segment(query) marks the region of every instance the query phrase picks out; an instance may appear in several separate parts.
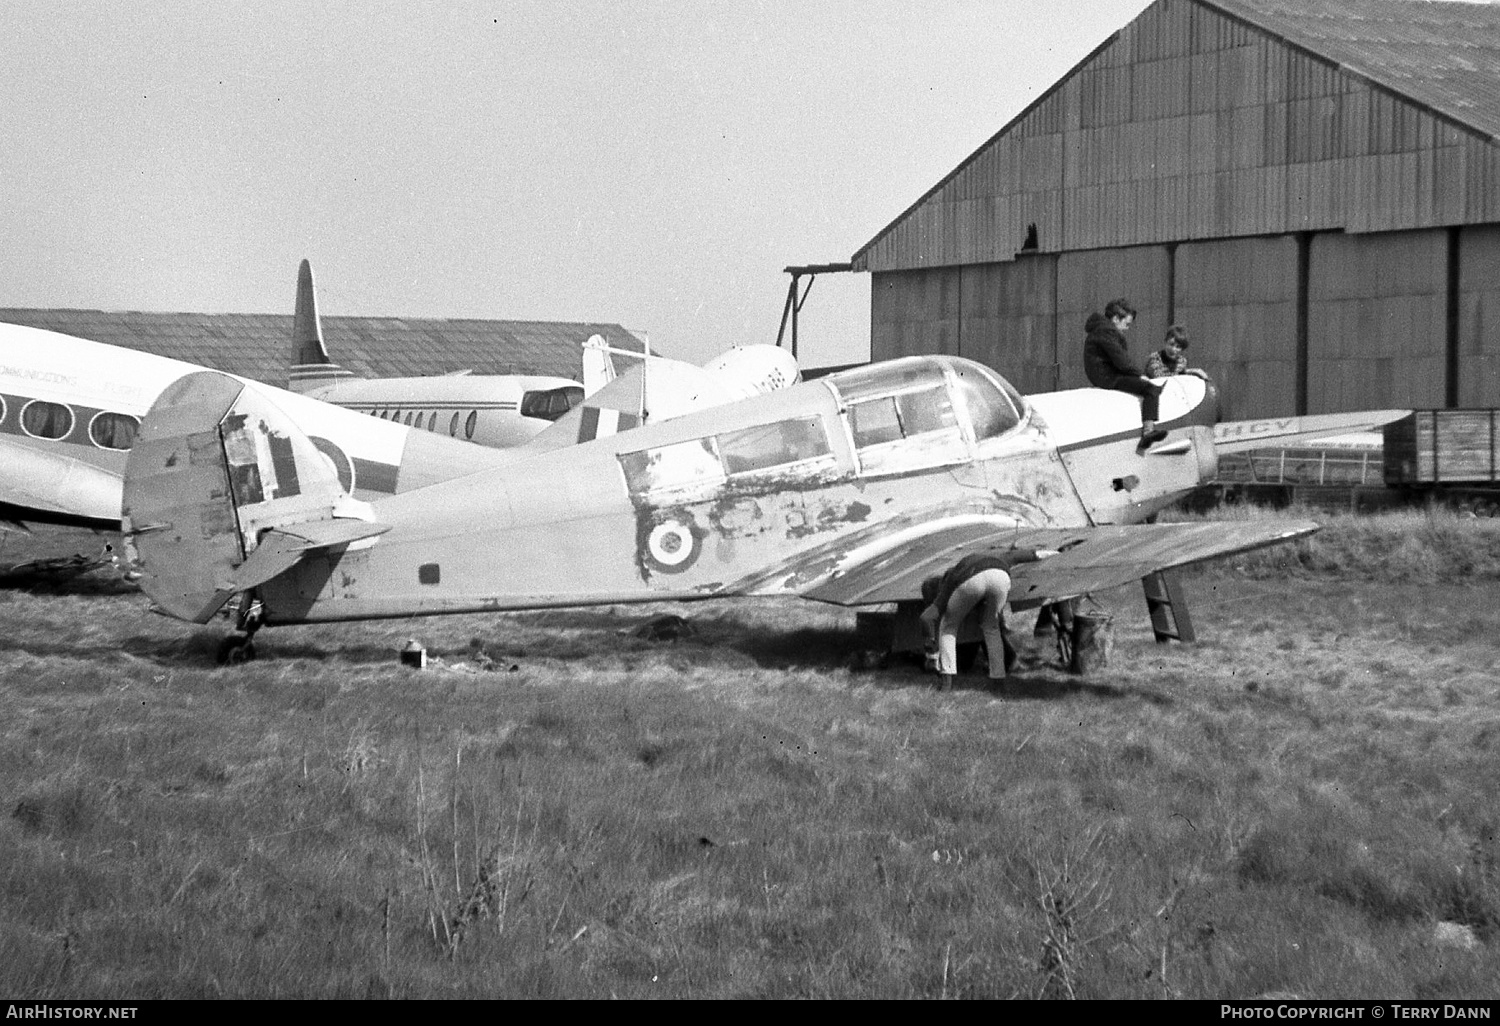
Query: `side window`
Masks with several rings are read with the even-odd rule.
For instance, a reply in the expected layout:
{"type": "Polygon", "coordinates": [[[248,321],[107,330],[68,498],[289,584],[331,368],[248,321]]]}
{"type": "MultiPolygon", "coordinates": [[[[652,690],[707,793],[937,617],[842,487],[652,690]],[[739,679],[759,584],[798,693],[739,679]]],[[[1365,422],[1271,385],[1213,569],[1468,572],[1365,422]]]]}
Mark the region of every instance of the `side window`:
{"type": "Polygon", "coordinates": [[[477,426],[477,411],[470,411],[465,421],[464,427],[465,437],[468,440],[472,440],[477,426]]]}
{"type": "Polygon", "coordinates": [[[404,418],[403,423],[404,426],[412,426],[413,416],[414,416],[413,411],[407,411],[404,418]]]}
{"type": "Polygon", "coordinates": [[[429,416],[427,423],[427,430],[431,432],[435,431],[438,415],[436,411],[432,411],[429,416]]]}
{"type": "Polygon", "coordinates": [[[619,459],[631,494],[654,493],[669,490],[689,489],[722,481],[723,471],[714,438],[704,438],[621,455],[619,459]]]}
{"type": "Polygon", "coordinates": [[[819,418],[813,417],[766,424],[718,435],[716,441],[726,474],[732,475],[754,472],[803,462],[831,455],[831,449],[819,418]]]}
{"type": "Polygon", "coordinates": [[[64,405],[41,400],[33,400],[22,409],[21,424],[24,432],[34,437],[49,439],[62,439],[71,432],[74,424],[74,415],[72,410],[64,405]]]}
{"type": "Polygon", "coordinates": [[[134,416],[109,412],[103,412],[96,415],[90,423],[90,437],[94,444],[102,448],[117,450],[128,450],[132,447],[140,423],[134,416]]]}
{"type": "Polygon", "coordinates": [[[862,475],[871,475],[906,472],[915,469],[953,464],[971,458],[970,448],[960,428],[947,388],[940,384],[935,387],[922,388],[849,403],[849,423],[862,475]]]}
{"type": "Polygon", "coordinates": [[[458,412],[454,412],[450,421],[449,430],[449,435],[456,438],[458,428],[460,415],[458,412]]]}
{"type": "Polygon", "coordinates": [[[862,448],[956,427],[957,423],[946,388],[938,387],[856,403],[850,406],[850,420],[856,447],[862,448]]]}
{"type": "Polygon", "coordinates": [[[894,397],[887,397],[850,406],[850,420],[856,447],[861,448],[901,439],[902,435],[894,397]]]}

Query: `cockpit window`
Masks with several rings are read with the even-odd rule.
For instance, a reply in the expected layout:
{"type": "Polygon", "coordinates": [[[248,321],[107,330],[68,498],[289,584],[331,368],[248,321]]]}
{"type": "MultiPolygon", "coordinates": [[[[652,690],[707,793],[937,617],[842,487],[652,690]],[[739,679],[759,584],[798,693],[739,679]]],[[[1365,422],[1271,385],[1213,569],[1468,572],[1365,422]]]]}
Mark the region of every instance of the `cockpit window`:
{"type": "Polygon", "coordinates": [[[1003,434],[1019,424],[1023,407],[1019,394],[1005,381],[979,365],[967,364],[954,367],[957,384],[957,393],[971,420],[976,440],[980,441],[1003,434]]]}
{"type": "Polygon", "coordinates": [[[548,390],[528,391],[524,393],[520,405],[521,416],[556,421],[582,402],[585,393],[581,386],[564,386],[548,390]]]}

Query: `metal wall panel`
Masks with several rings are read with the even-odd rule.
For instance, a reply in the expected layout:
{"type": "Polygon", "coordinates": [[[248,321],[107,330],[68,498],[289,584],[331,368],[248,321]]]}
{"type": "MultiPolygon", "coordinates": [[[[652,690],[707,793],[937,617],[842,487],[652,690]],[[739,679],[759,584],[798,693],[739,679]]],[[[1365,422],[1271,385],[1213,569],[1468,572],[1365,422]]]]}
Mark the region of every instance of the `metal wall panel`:
{"type": "Polygon", "coordinates": [[[1308,413],[1321,413],[1363,408],[1444,406],[1447,308],[1447,233],[1441,230],[1370,235],[1319,234],[1313,238],[1309,257],[1308,308],[1308,413]]]}
{"type": "Polygon", "coordinates": [[[1500,406],[1500,225],[1462,228],[1459,240],[1459,379],[1458,402],[1460,406],[1500,406]]]}
{"type": "Polygon", "coordinates": [[[1054,369],[1056,337],[1053,296],[1057,259],[1049,254],[1000,263],[964,268],[962,280],[962,309],[959,354],[994,367],[1025,393],[1053,390],[1056,374],[1054,369]]]}
{"type": "Polygon", "coordinates": [[[1292,237],[1212,241],[1178,246],[1175,259],[1175,321],[1188,329],[1190,365],[1206,370],[1219,387],[1223,415],[1237,419],[1290,415],[1295,413],[1297,310],[1297,245],[1292,237]]]}

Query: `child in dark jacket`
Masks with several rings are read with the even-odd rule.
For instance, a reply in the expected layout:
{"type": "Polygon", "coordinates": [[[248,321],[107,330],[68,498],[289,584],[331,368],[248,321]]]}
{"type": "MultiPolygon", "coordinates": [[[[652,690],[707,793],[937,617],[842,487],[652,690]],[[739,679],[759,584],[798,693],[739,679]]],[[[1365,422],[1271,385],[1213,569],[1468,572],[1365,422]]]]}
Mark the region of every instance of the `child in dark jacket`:
{"type": "Polygon", "coordinates": [[[1139,449],[1143,450],[1165,438],[1168,432],[1156,427],[1161,387],[1153,384],[1127,355],[1125,333],[1134,321],[1136,312],[1126,299],[1115,299],[1108,303],[1103,314],[1091,314],[1087,321],[1084,360],[1086,377],[1096,387],[1124,391],[1142,398],[1142,431],[1139,449]]]}

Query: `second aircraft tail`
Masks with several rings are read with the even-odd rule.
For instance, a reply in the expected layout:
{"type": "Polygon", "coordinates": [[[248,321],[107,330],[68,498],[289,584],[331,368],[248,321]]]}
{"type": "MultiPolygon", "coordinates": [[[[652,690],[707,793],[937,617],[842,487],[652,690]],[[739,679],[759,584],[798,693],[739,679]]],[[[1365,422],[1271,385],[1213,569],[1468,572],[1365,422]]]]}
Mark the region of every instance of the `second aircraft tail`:
{"type": "Polygon", "coordinates": [[[355,375],[331,361],[324,342],[310,262],[304,258],[299,267],[295,313],[291,344],[291,361],[287,386],[290,391],[306,393],[355,375]]]}

